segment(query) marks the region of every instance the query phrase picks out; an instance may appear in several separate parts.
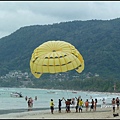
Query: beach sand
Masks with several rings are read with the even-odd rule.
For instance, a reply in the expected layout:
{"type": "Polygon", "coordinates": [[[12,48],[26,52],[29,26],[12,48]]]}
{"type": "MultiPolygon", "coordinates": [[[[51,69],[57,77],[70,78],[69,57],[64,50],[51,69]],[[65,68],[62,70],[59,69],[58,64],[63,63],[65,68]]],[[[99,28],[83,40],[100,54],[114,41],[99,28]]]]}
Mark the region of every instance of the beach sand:
{"type": "MultiPolygon", "coordinates": [[[[5,119],[120,119],[120,116],[113,117],[113,114],[112,107],[108,107],[104,108],[99,107],[95,110],[97,111],[90,110],[92,111],[88,110],[87,113],[84,107],[83,110],[83,112],[81,113],[78,112],[78,113],[75,112],[75,108],[71,108],[71,112],[70,113],[66,113],[65,109],[62,109],[62,111],[60,114],[57,109],[55,109],[53,114],[50,113],[50,109],[46,110],[31,111],[16,113],[4,114],[0,115],[0,118],[5,119]]],[[[120,113],[120,110],[116,110],[115,114],[116,113],[120,113]]]]}

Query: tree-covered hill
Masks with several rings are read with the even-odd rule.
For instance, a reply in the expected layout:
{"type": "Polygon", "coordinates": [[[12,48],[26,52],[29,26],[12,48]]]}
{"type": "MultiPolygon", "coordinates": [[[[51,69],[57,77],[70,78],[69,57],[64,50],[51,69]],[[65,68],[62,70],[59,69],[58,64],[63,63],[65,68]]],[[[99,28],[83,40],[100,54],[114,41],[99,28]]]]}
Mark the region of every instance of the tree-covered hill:
{"type": "Polygon", "coordinates": [[[26,26],[22,27],[9,35],[0,39],[0,76],[4,75],[10,71],[13,70],[18,70],[30,72],[29,62],[33,51],[34,49],[44,42],[51,40],[62,40],[70,43],[76,47],[82,55],[84,59],[85,63],[85,68],[81,75],[86,74],[90,72],[93,74],[97,73],[98,74],[102,77],[107,78],[112,77],[116,79],[120,78],[119,74],[120,68],[120,18],[116,18],[118,19],[106,20],[101,20],[73,21],[65,22],[50,24],[52,25],[38,25],[26,26]]]}

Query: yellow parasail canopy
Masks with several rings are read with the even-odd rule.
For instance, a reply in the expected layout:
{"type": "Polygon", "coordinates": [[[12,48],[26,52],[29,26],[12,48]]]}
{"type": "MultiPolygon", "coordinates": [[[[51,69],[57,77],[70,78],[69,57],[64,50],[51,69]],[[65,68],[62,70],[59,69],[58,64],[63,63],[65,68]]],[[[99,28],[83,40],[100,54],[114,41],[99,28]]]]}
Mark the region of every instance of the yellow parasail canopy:
{"type": "Polygon", "coordinates": [[[84,61],[82,56],[79,52],[74,46],[67,42],[58,40],[59,41],[52,40],[54,41],[48,41],[42,44],[36,48],[32,54],[30,62],[30,66],[32,74],[37,78],[41,78],[39,77],[44,73],[53,73],[64,72],[75,69],[78,73],[81,73],[84,69],[84,61]]]}

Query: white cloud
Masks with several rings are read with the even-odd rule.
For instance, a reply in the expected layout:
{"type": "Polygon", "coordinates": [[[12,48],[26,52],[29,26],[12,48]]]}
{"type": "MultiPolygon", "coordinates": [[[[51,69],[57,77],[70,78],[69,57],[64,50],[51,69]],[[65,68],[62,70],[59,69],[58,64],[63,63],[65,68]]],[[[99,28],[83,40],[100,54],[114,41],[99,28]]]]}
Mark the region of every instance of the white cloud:
{"type": "Polygon", "coordinates": [[[0,24],[1,22],[0,29],[0,38],[3,37],[12,33],[21,27],[32,25],[40,25],[56,23],[69,21],[78,20],[85,20],[98,19],[105,20],[114,19],[120,17],[120,2],[118,1],[95,1],[65,1],[67,2],[61,1],[24,1],[9,1],[11,2],[5,1],[0,1],[0,24]]]}

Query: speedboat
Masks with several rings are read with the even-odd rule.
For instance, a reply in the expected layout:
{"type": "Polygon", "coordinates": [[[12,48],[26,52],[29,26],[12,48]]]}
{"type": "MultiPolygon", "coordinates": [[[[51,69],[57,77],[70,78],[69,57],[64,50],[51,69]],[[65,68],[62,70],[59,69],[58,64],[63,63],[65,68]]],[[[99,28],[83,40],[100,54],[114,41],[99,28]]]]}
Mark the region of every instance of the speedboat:
{"type": "Polygon", "coordinates": [[[17,98],[22,97],[24,96],[20,93],[16,92],[13,92],[9,94],[11,95],[9,96],[14,97],[19,97],[17,98]]]}

